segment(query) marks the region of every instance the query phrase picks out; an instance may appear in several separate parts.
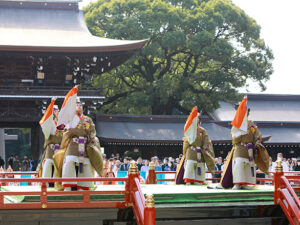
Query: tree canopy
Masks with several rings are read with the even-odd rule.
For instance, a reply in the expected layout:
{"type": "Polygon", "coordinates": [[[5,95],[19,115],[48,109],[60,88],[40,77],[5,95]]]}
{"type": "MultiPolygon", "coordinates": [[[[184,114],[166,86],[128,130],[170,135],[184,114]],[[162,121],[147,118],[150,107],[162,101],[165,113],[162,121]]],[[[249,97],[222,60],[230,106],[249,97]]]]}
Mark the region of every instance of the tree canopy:
{"type": "Polygon", "coordinates": [[[187,114],[194,105],[208,113],[217,108],[219,100],[234,101],[238,95],[238,88],[244,87],[247,81],[251,80],[259,84],[262,90],[266,89],[264,83],[268,80],[273,71],[271,62],[273,58],[272,52],[260,37],[260,26],[242,10],[229,0],[100,0],[85,7],[85,18],[89,29],[95,35],[109,38],[133,40],[144,39],[149,40],[145,47],[137,54],[124,64],[109,72],[95,77],[95,86],[104,90],[107,99],[100,111],[106,113],[147,114],[187,114]]]}

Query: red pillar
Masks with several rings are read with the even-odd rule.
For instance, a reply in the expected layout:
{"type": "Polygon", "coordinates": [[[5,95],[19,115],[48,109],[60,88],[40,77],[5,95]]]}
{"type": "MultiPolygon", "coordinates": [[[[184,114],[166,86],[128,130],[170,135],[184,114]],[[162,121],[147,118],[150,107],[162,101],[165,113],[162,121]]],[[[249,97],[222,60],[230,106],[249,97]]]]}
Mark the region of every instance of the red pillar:
{"type": "Polygon", "coordinates": [[[126,182],[125,187],[125,196],[124,194],[125,207],[129,207],[133,205],[133,197],[132,192],[138,191],[134,180],[136,179],[134,178],[139,178],[139,172],[135,162],[131,162],[133,163],[130,163],[130,167],[128,171],[128,182],[126,182]]]}
{"type": "Polygon", "coordinates": [[[41,199],[42,208],[47,208],[47,203],[48,199],[47,194],[47,184],[46,182],[42,182],[41,187],[41,195],[40,199],[41,199]]]}
{"type": "Polygon", "coordinates": [[[154,200],[153,195],[147,195],[145,203],[144,216],[144,225],[155,225],[155,213],[154,200]]]}
{"type": "Polygon", "coordinates": [[[154,163],[152,162],[150,162],[149,171],[148,176],[146,180],[146,184],[157,184],[157,180],[156,175],[154,168],[154,163]]]}
{"type": "Polygon", "coordinates": [[[274,183],[274,204],[278,204],[279,197],[280,181],[280,177],[284,175],[283,171],[283,167],[282,166],[281,161],[276,161],[276,165],[277,164],[275,168],[275,172],[273,177],[274,183]]]}

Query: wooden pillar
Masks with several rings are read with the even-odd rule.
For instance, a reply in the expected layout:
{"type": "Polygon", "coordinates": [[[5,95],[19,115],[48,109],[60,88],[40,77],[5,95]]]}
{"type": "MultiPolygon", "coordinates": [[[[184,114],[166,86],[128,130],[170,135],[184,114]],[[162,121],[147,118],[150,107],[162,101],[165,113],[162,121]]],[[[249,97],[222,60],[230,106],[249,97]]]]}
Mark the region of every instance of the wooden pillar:
{"type": "Polygon", "coordinates": [[[125,188],[125,192],[124,199],[126,208],[127,207],[133,206],[134,199],[133,198],[133,192],[137,191],[137,187],[135,183],[135,178],[139,178],[139,173],[136,162],[134,162],[134,161],[130,163],[130,166],[128,172],[128,182],[126,182],[125,188]]]}
{"type": "Polygon", "coordinates": [[[31,154],[33,159],[35,160],[39,160],[43,151],[44,137],[44,136],[41,129],[40,125],[37,123],[35,123],[34,126],[31,127],[31,154]]]}
{"type": "Polygon", "coordinates": [[[144,213],[144,225],[155,225],[155,213],[154,200],[153,195],[147,195],[146,197],[144,213]]]}
{"type": "Polygon", "coordinates": [[[154,163],[152,162],[150,162],[149,169],[149,171],[148,176],[146,180],[146,184],[157,184],[157,180],[155,171],[154,167],[154,163]]]}
{"type": "Polygon", "coordinates": [[[280,161],[276,161],[276,163],[275,172],[273,177],[274,181],[274,204],[278,204],[279,197],[278,194],[279,194],[278,192],[280,188],[280,177],[283,176],[284,173],[283,172],[282,162],[280,161]]]}

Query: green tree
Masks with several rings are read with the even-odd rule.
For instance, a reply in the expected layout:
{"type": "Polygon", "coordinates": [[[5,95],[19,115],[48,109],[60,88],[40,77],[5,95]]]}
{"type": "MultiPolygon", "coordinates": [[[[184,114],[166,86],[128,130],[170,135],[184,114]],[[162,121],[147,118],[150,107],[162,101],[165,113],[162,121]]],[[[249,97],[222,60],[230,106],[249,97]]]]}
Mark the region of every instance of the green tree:
{"type": "Polygon", "coordinates": [[[173,114],[188,113],[193,106],[197,105],[205,111],[209,112],[218,107],[219,100],[234,101],[238,94],[237,89],[245,86],[247,80],[251,80],[259,84],[262,90],[266,89],[264,83],[268,80],[273,71],[271,62],[273,58],[272,52],[265,44],[264,40],[260,38],[260,26],[242,10],[228,0],[99,0],[85,8],[85,17],[90,31],[95,35],[119,39],[150,39],[142,50],[123,65],[109,72],[95,77],[95,85],[104,90],[108,100],[100,110],[106,113],[156,114],[173,114]]]}

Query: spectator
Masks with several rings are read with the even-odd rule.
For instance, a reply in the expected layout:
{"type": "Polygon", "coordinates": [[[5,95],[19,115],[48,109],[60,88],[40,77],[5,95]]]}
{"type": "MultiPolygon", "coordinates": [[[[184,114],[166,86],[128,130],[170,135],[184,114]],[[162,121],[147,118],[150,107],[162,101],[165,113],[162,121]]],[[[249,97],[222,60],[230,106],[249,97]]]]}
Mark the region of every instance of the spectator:
{"type": "Polygon", "coordinates": [[[300,171],[300,162],[297,162],[297,159],[295,158],[292,159],[291,167],[291,171],[300,171]]]}
{"type": "MultiPolygon", "coordinates": [[[[277,161],[282,161],[283,172],[288,172],[289,170],[287,163],[283,161],[284,157],[283,159],[283,155],[282,153],[278,153],[277,156],[277,161]]],[[[275,171],[276,166],[276,162],[273,162],[272,165],[272,171],[275,171]]]]}
{"type": "Polygon", "coordinates": [[[129,168],[128,159],[126,156],[123,161],[123,163],[120,167],[119,171],[128,171],[129,168]]]}
{"type": "Polygon", "coordinates": [[[289,166],[289,171],[292,171],[292,167],[291,163],[292,165],[292,161],[289,157],[287,160],[288,168],[289,166]]]}
{"type": "Polygon", "coordinates": [[[121,163],[122,159],[123,158],[121,158],[119,153],[116,153],[116,156],[115,156],[117,160],[119,160],[121,163]]]}
{"type": "Polygon", "coordinates": [[[139,171],[141,171],[142,166],[143,166],[142,162],[142,158],[140,156],[137,160],[137,166],[139,171]]]}
{"type": "Polygon", "coordinates": [[[108,161],[108,166],[107,167],[110,172],[111,172],[115,163],[114,164],[114,159],[112,158],[111,157],[108,161]]]}
{"type": "MultiPolygon", "coordinates": [[[[218,157],[216,161],[217,161],[215,165],[215,171],[222,171],[223,164],[223,160],[222,157],[218,157]]],[[[221,178],[221,173],[215,173],[214,178],[221,178]]],[[[213,183],[217,183],[220,181],[218,180],[214,180],[213,183]]]]}
{"type": "Polygon", "coordinates": [[[5,163],[2,157],[0,155],[0,167],[4,168],[4,165],[5,163]]]}
{"type": "Polygon", "coordinates": [[[17,155],[16,154],[14,161],[13,162],[13,166],[12,167],[13,171],[20,171],[21,167],[21,164],[17,155]]]}
{"type": "Polygon", "coordinates": [[[272,170],[276,168],[273,167],[273,161],[271,155],[269,158],[269,172],[276,172],[274,171],[272,170]]]}
{"type": "Polygon", "coordinates": [[[179,157],[179,161],[180,163],[182,156],[183,158],[183,154],[180,154],[179,157]]]}
{"type": "Polygon", "coordinates": [[[168,170],[164,170],[167,171],[175,171],[175,165],[173,161],[169,161],[168,166],[168,170]]]}
{"type": "Polygon", "coordinates": [[[294,167],[294,171],[300,171],[300,161],[299,160],[295,162],[297,163],[296,166],[294,167]]]}
{"type": "Polygon", "coordinates": [[[24,156],[24,158],[21,164],[21,171],[29,171],[29,166],[30,168],[28,157],[26,156],[24,156]]]}
{"type": "Polygon", "coordinates": [[[160,167],[162,167],[162,171],[167,171],[169,170],[165,170],[165,167],[169,166],[168,165],[169,160],[168,157],[165,157],[163,161],[163,165],[160,167]]]}
{"type": "Polygon", "coordinates": [[[10,164],[11,168],[13,165],[13,161],[14,163],[15,158],[13,154],[11,154],[11,155],[8,159],[8,167],[10,164]]]}
{"type": "Polygon", "coordinates": [[[156,159],[154,163],[154,170],[157,171],[162,171],[162,168],[159,163],[158,159],[156,159]]]}
{"type": "Polygon", "coordinates": [[[144,164],[141,169],[141,172],[146,172],[146,174],[149,170],[149,160],[145,160],[144,164]]]}
{"type": "Polygon", "coordinates": [[[29,170],[32,171],[36,171],[37,166],[37,162],[35,160],[31,159],[30,162],[30,166],[29,170]]]}
{"type": "Polygon", "coordinates": [[[169,171],[170,165],[169,167],[169,163],[172,163],[170,162],[169,161],[167,165],[162,164],[164,165],[160,166],[162,167],[162,171],[169,171]]]}
{"type": "Polygon", "coordinates": [[[112,170],[114,171],[112,172],[116,172],[119,171],[121,164],[120,160],[116,160],[115,164],[114,165],[112,170]]]}

